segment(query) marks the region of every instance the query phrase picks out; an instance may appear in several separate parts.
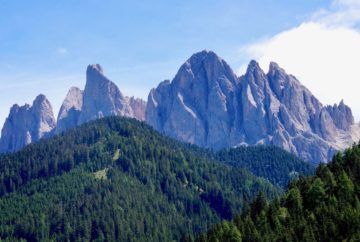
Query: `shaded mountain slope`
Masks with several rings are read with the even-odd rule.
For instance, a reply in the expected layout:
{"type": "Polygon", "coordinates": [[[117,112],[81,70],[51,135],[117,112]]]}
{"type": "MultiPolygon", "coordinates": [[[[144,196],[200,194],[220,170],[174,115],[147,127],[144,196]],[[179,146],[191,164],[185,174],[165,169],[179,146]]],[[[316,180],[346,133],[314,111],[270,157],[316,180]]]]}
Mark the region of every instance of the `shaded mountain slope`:
{"type": "Polygon", "coordinates": [[[244,147],[240,147],[222,150],[216,153],[215,159],[234,166],[248,169],[250,171],[255,175],[269,180],[273,184],[285,189],[290,181],[300,176],[309,176],[314,174],[315,170],[315,166],[302,160],[296,156],[277,147],[273,146],[262,146],[244,147]]]}

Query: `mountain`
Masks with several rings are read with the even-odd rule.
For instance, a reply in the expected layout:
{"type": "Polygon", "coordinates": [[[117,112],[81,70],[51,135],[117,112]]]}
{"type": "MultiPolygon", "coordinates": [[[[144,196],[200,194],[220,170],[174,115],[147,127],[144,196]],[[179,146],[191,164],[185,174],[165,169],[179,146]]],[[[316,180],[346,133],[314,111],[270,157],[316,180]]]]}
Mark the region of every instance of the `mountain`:
{"type": "Polygon", "coordinates": [[[94,64],[87,67],[86,76],[86,83],[84,91],[82,91],[78,88],[74,87],[70,89],[63,103],[58,116],[58,125],[56,129],[56,133],[60,133],[68,129],[73,128],[83,123],[96,119],[112,115],[116,116],[131,117],[143,121],[145,118],[145,112],[146,102],[139,98],[129,97],[125,97],[116,85],[104,75],[102,67],[98,64],[94,64]]]}
{"type": "Polygon", "coordinates": [[[17,241],[22,239],[28,241],[168,241],[179,240],[185,234],[197,234],[205,231],[211,226],[240,212],[245,200],[251,200],[262,190],[269,199],[279,194],[279,190],[264,179],[255,176],[246,170],[230,166],[211,158],[209,151],[171,139],[160,134],[144,123],[131,119],[116,117],[108,117],[103,119],[93,121],[55,136],[27,146],[18,152],[0,155],[0,238],[6,241],[17,241]]]}
{"type": "Polygon", "coordinates": [[[228,147],[231,143],[232,138],[230,134],[232,125],[236,122],[235,110],[236,104],[236,88],[238,80],[235,75],[227,64],[212,52],[202,52],[192,56],[181,68],[171,83],[169,81],[165,81],[159,85],[157,89],[151,90],[148,99],[148,103],[146,111],[146,121],[156,129],[174,138],[202,146],[216,148],[228,147]]]}
{"type": "Polygon", "coordinates": [[[38,95],[31,106],[27,104],[23,106],[14,105],[10,110],[10,113],[2,129],[0,143],[0,153],[5,152],[11,152],[19,150],[24,146],[32,142],[37,141],[43,137],[49,135],[56,125],[56,121],[54,117],[52,107],[50,103],[44,95],[38,95]]]}
{"type": "Polygon", "coordinates": [[[180,68],[173,80],[160,83],[158,87],[150,91],[146,112],[146,121],[157,130],[169,136],[183,141],[217,150],[223,148],[244,145],[252,145],[261,144],[278,146],[297,155],[306,160],[316,163],[330,159],[337,151],[345,148],[360,138],[360,125],[355,124],[351,109],[342,102],[338,105],[330,106],[323,106],[306,87],[301,84],[294,76],[288,74],[275,63],[271,63],[267,74],[262,70],[256,61],[251,61],[244,76],[237,77],[227,63],[211,51],[202,51],[191,56],[180,68]]]}
{"type": "Polygon", "coordinates": [[[113,115],[117,115],[127,117],[133,117],[133,111],[130,106],[126,99],[117,86],[104,75],[102,67],[98,64],[93,65],[89,65],[86,72],[86,84],[83,95],[83,104],[80,116],[79,117],[78,124],[82,124],[92,120],[104,117],[113,115]]]}
{"type": "Polygon", "coordinates": [[[83,104],[83,91],[76,87],[72,87],[69,91],[61,107],[58,115],[57,124],[56,128],[55,133],[58,134],[72,128],[76,127],[80,116],[83,104]]]}
{"type": "Polygon", "coordinates": [[[139,98],[131,97],[126,97],[126,99],[130,106],[133,111],[133,117],[138,120],[143,121],[145,121],[145,113],[147,102],[139,98]]]}
{"type": "MultiPolygon", "coordinates": [[[[266,201],[265,197],[260,194],[241,214],[231,221],[224,222],[215,226],[206,233],[198,237],[197,241],[201,242],[214,241],[241,241],[245,242],[276,241],[360,241],[360,170],[360,145],[355,145],[343,153],[338,153],[328,165],[320,164],[317,169],[315,175],[307,178],[301,178],[290,185],[286,193],[282,195],[280,199],[276,199],[270,203],[266,201]]],[[[187,241],[192,241],[190,237],[187,241]]]]}
{"type": "Polygon", "coordinates": [[[44,136],[49,137],[60,133],[92,120],[112,115],[129,117],[144,121],[145,117],[146,102],[138,98],[124,96],[116,85],[104,75],[102,67],[98,64],[94,64],[87,67],[86,76],[86,83],[84,91],[76,87],[71,87],[65,98],[58,114],[57,123],[54,119],[50,102],[41,94],[34,102],[33,107],[26,105],[22,107],[15,105],[11,108],[9,116],[3,128],[2,135],[0,141],[0,153],[17,151],[30,143],[37,141],[44,136]]]}
{"type": "MultiPolygon", "coordinates": [[[[217,150],[245,145],[272,145],[280,147],[306,160],[316,164],[330,159],[337,151],[342,150],[360,139],[360,125],[355,124],[351,109],[342,102],[333,106],[325,106],[305,87],[293,76],[288,74],[275,63],[271,63],[267,74],[262,70],[256,61],[250,61],[245,75],[237,77],[226,62],[211,51],[202,51],[191,56],[180,68],[173,80],[160,83],[158,87],[150,91],[147,104],[144,100],[124,96],[115,83],[105,76],[102,67],[98,64],[88,65],[86,73],[86,84],[83,92],[78,87],[70,89],[59,112],[56,129],[54,123],[48,125],[49,136],[60,133],[92,120],[113,115],[134,118],[146,122],[162,133],[178,140],[217,150]]],[[[9,122],[4,125],[4,135],[1,139],[0,152],[17,150],[25,145],[42,137],[26,134],[29,124],[33,122],[29,115],[15,115],[10,113],[9,122]],[[17,132],[19,128],[26,131],[17,132]]],[[[13,110],[21,108],[16,105],[13,110]]]]}

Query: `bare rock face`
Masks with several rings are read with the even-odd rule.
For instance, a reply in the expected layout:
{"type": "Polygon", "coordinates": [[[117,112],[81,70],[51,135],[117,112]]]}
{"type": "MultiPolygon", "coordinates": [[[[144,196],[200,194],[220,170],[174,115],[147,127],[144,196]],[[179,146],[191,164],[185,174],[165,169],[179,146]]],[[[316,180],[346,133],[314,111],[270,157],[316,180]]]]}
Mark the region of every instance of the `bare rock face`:
{"type": "Polygon", "coordinates": [[[32,106],[27,104],[21,107],[16,104],[11,108],[10,113],[4,124],[0,141],[0,153],[5,152],[11,152],[16,151],[20,149],[29,143],[37,141],[43,137],[49,135],[56,126],[56,121],[54,117],[52,107],[50,103],[44,95],[38,95],[34,101],[32,106]]]}
{"type": "Polygon", "coordinates": [[[60,109],[58,116],[57,122],[57,126],[55,131],[56,135],[66,130],[74,128],[77,126],[82,109],[83,103],[83,91],[76,87],[72,87],[69,91],[60,109]]]}
{"type": "Polygon", "coordinates": [[[181,140],[207,147],[219,148],[229,146],[230,144],[230,138],[223,138],[230,133],[235,121],[236,115],[235,109],[236,105],[236,86],[238,81],[235,75],[228,65],[213,52],[204,51],[194,55],[182,66],[172,82],[165,81],[150,92],[146,112],[146,118],[147,122],[158,130],[175,138],[181,140]]]}
{"type": "Polygon", "coordinates": [[[146,103],[147,105],[146,101],[143,100],[139,98],[131,97],[126,97],[126,99],[132,110],[133,114],[133,118],[134,118],[140,121],[144,121],[145,119],[145,115],[146,103]]]}
{"type": "Polygon", "coordinates": [[[327,110],[334,122],[334,125],[339,129],[347,131],[351,129],[351,127],[354,123],[354,119],[350,108],[344,104],[343,100],[342,100],[339,105],[329,106],[328,105],[327,110]]]}
{"type": "Polygon", "coordinates": [[[86,74],[86,84],[84,92],[76,87],[72,87],[67,94],[59,111],[57,126],[53,114],[52,107],[44,95],[39,95],[35,100],[32,106],[26,104],[21,107],[17,105],[13,106],[2,130],[2,135],[0,141],[0,153],[16,151],[20,149],[26,145],[36,141],[45,136],[49,137],[55,134],[58,134],[89,121],[107,116],[116,115],[134,118],[143,121],[145,117],[146,102],[140,99],[132,97],[124,97],[117,86],[105,76],[100,65],[97,64],[88,66],[86,74]]]}
{"type": "Polygon", "coordinates": [[[328,161],[336,151],[344,148],[360,137],[356,131],[360,128],[355,125],[351,110],[342,101],[339,105],[325,107],[293,76],[288,74],[275,63],[271,63],[267,74],[260,68],[257,62],[251,61],[245,75],[238,78],[227,64],[213,52],[203,51],[192,56],[180,69],[172,82],[164,81],[155,89],[150,91],[146,112],[146,121],[156,129],[170,136],[183,141],[214,149],[244,145],[268,144],[281,147],[315,163],[328,161]]]}
{"type": "Polygon", "coordinates": [[[57,134],[89,121],[107,116],[115,115],[129,117],[137,119],[141,121],[145,120],[145,114],[146,102],[138,98],[130,97],[124,97],[118,87],[104,75],[102,67],[98,64],[88,65],[86,76],[86,83],[85,90],[83,91],[73,86],[69,91],[61,107],[58,117],[58,124],[55,133],[57,134]]]}
{"type": "Polygon", "coordinates": [[[87,69],[86,76],[86,84],[85,89],[83,95],[83,104],[81,113],[78,121],[78,125],[82,124],[89,121],[107,116],[115,115],[129,117],[133,117],[134,115],[132,110],[126,99],[115,84],[106,77],[103,73],[101,66],[97,64],[93,65],[89,65],[87,69]]]}

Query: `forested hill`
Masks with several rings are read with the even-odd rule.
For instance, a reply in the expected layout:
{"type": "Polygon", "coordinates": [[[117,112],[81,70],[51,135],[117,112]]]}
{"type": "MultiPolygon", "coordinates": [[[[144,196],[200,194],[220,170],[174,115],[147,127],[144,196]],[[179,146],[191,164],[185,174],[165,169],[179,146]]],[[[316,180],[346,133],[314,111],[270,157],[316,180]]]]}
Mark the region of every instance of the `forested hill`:
{"type": "Polygon", "coordinates": [[[252,200],[261,190],[270,198],[279,191],[267,181],[256,177],[246,170],[229,166],[211,159],[205,150],[178,142],[161,135],[145,124],[134,120],[115,117],[111,117],[89,123],[48,140],[44,140],[26,147],[19,152],[0,156],[0,238],[9,241],[24,239],[30,241],[87,241],[91,240],[108,241],[165,241],[178,240],[185,234],[197,234],[206,230],[212,225],[224,219],[231,219],[233,215],[239,213],[244,200],[252,200]]]}
{"type": "Polygon", "coordinates": [[[291,180],[300,176],[300,175],[307,176],[313,175],[315,171],[315,166],[309,162],[305,162],[296,156],[280,148],[273,146],[268,146],[260,145],[258,146],[247,146],[249,147],[241,146],[236,148],[226,149],[217,152],[214,158],[218,160],[237,167],[245,168],[252,172],[254,175],[268,179],[272,184],[285,189],[291,180]]]}
{"type": "Polygon", "coordinates": [[[355,145],[350,149],[346,150],[344,153],[340,153],[333,158],[332,162],[327,165],[322,164],[318,167],[314,176],[306,178],[301,178],[289,186],[288,190],[280,199],[276,199],[269,204],[266,200],[263,195],[259,195],[249,207],[244,209],[242,215],[238,216],[230,222],[224,222],[215,226],[205,234],[196,239],[200,242],[213,241],[247,241],[251,242],[262,241],[360,241],[360,145],[355,145]]]}

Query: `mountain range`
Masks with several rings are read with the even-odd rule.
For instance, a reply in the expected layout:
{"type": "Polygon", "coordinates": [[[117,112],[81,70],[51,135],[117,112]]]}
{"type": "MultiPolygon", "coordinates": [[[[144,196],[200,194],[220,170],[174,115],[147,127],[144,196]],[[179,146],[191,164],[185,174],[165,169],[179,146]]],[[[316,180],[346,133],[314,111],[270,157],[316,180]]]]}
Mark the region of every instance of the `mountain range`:
{"type": "Polygon", "coordinates": [[[86,77],[86,84],[84,90],[74,87],[70,88],[64,100],[59,112],[57,121],[54,116],[52,106],[45,96],[41,94],[35,99],[32,106],[26,104],[21,107],[15,104],[11,109],[3,127],[0,142],[0,153],[18,151],[26,145],[35,142],[44,137],[49,137],[60,133],[92,120],[107,116],[116,115],[144,120],[146,102],[138,98],[124,96],[116,85],[105,76],[100,65],[96,64],[87,66],[86,77]]]}
{"type": "Polygon", "coordinates": [[[112,81],[106,77],[100,65],[89,65],[86,72],[86,83],[84,91],[74,87],[70,89],[55,121],[51,105],[44,95],[38,95],[32,106],[27,105],[20,107],[16,104],[12,107],[3,127],[0,142],[0,152],[9,152],[16,151],[28,144],[44,137],[49,137],[92,120],[113,115],[135,118],[146,122],[162,133],[179,140],[215,150],[246,145],[275,145],[293,153],[306,160],[316,163],[328,161],[337,152],[360,140],[360,127],[354,121],[351,109],[342,102],[333,106],[325,106],[305,87],[293,76],[288,74],[275,63],[270,63],[268,74],[264,72],[256,61],[250,61],[245,75],[238,77],[227,63],[212,51],[202,51],[191,56],[180,68],[173,80],[161,82],[158,87],[150,91],[147,102],[140,99],[126,97],[112,81]]]}

